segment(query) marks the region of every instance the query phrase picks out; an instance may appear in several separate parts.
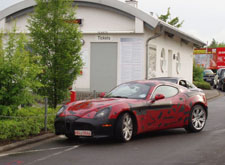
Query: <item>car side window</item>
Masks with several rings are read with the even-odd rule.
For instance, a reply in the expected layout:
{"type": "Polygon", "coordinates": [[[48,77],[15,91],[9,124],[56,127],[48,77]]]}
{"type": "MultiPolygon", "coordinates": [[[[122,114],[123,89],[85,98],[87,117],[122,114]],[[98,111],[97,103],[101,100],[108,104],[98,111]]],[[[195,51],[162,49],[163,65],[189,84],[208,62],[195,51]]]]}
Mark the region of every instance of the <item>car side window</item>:
{"type": "Polygon", "coordinates": [[[225,70],[222,70],[220,76],[221,78],[225,77],[225,70]]]}
{"type": "Polygon", "coordinates": [[[164,85],[157,87],[157,88],[154,92],[152,96],[152,98],[156,98],[154,97],[158,94],[162,94],[166,97],[164,98],[172,97],[176,95],[177,95],[178,91],[179,92],[177,88],[171,86],[165,85],[164,85]]]}
{"type": "Polygon", "coordinates": [[[219,77],[221,70],[221,69],[217,70],[217,74],[219,77]]]}
{"type": "Polygon", "coordinates": [[[188,89],[193,88],[195,88],[195,86],[189,82],[187,81],[186,80],[187,86],[188,89]]]}
{"type": "Polygon", "coordinates": [[[184,87],[188,88],[187,84],[185,80],[180,80],[179,85],[180,85],[184,87]]]}

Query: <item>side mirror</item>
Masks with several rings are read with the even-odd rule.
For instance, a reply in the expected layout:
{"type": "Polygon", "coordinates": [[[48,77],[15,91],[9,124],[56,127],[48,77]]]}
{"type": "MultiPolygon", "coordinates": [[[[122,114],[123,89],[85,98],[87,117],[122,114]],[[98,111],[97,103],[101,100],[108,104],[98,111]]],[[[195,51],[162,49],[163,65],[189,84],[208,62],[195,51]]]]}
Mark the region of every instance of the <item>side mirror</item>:
{"type": "Polygon", "coordinates": [[[157,94],[153,100],[150,102],[153,103],[158,100],[164,99],[166,97],[162,94],[157,94]]]}
{"type": "Polygon", "coordinates": [[[103,98],[104,97],[106,93],[105,92],[101,92],[99,95],[100,98],[103,98]]]}

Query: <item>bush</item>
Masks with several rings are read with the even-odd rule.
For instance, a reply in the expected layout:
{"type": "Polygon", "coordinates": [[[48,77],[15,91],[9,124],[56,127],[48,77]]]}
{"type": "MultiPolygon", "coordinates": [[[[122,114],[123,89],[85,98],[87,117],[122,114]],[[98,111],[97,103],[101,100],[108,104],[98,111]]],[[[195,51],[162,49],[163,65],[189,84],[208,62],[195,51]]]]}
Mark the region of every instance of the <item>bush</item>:
{"type": "Polygon", "coordinates": [[[42,86],[37,77],[42,72],[42,68],[38,64],[39,58],[30,56],[28,51],[26,47],[27,43],[27,38],[26,40],[25,34],[16,34],[16,26],[14,29],[7,34],[7,40],[4,33],[0,32],[0,115],[9,115],[14,114],[17,109],[18,109],[19,105],[27,105],[33,103],[35,100],[36,96],[34,93],[42,86]],[[3,45],[3,41],[5,42],[3,45]]]}
{"type": "MultiPolygon", "coordinates": [[[[11,116],[7,119],[0,118],[0,140],[10,140],[23,139],[29,136],[41,134],[40,133],[43,129],[44,131],[44,108],[36,108],[31,107],[27,108],[24,108],[19,110],[12,116],[11,116]]],[[[58,110],[49,108],[48,111],[48,121],[47,125],[48,131],[53,132],[54,132],[54,119],[57,111],[58,110]]]]}
{"type": "Polygon", "coordinates": [[[192,82],[195,83],[193,84],[199,88],[203,89],[207,89],[207,90],[211,89],[211,87],[209,83],[204,81],[196,81],[192,82]]]}
{"type": "Polygon", "coordinates": [[[204,68],[201,67],[197,65],[196,64],[194,60],[193,69],[193,81],[202,82],[203,80],[203,74],[204,68]]]}

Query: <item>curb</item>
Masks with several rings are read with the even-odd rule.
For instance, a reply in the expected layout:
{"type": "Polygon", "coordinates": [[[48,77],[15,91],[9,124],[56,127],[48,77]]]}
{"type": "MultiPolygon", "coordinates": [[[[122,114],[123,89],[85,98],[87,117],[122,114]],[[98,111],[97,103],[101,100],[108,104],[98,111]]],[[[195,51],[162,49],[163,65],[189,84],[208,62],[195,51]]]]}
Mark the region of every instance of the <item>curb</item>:
{"type": "Polygon", "coordinates": [[[215,90],[216,92],[209,94],[205,93],[206,95],[206,99],[209,100],[213,99],[222,95],[222,93],[217,90],[215,90]]]}
{"type": "Polygon", "coordinates": [[[46,134],[39,136],[29,139],[28,139],[21,141],[6,145],[0,147],[0,153],[6,151],[14,149],[18,147],[24,146],[30,144],[31,144],[44,140],[51,138],[56,136],[56,135],[52,133],[47,133],[49,134],[46,134]]]}

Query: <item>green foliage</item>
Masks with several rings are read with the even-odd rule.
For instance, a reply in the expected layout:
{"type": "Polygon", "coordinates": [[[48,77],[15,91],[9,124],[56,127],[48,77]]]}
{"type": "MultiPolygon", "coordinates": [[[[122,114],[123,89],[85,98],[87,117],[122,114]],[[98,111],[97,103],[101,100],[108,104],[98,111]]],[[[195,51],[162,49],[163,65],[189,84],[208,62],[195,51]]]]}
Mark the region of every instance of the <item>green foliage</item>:
{"type": "Polygon", "coordinates": [[[29,23],[28,28],[30,32],[31,41],[30,44],[32,51],[32,56],[42,56],[40,63],[44,68],[44,73],[39,76],[40,81],[45,85],[38,92],[43,96],[48,96],[50,106],[55,108],[57,104],[62,102],[66,98],[68,93],[68,89],[79,74],[83,64],[80,56],[81,44],[81,38],[82,36],[77,24],[71,23],[76,20],[75,13],[75,8],[71,6],[73,1],[55,0],[36,0],[37,5],[34,12],[31,17],[28,21],[29,23]]]}
{"type": "MultiPolygon", "coordinates": [[[[0,140],[8,140],[23,139],[29,136],[41,134],[40,133],[43,129],[44,131],[44,108],[36,108],[30,107],[28,108],[20,109],[13,115],[8,119],[0,119],[1,120],[0,125],[0,140]]],[[[48,121],[47,125],[48,131],[53,132],[54,132],[54,120],[57,109],[50,109],[49,107],[48,112],[48,121]]]]}
{"type": "Polygon", "coordinates": [[[225,47],[225,42],[220,42],[222,43],[217,42],[214,38],[208,47],[211,48],[224,47],[225,47]]]}
{"type": "Polygon", "coordinates": [[[204,81],[203,78],[203,74],[204,68],[203,68],[200,66],[196,65],[195,61],[194,60],[193,69],[193,81],[194,85],[198,87],[198,88],[205,89],[211,89],[211,88],[210,84],[204,81]]]}
{"type": "Polygon", "coordinates": [[[205,81],[203,79],[203,74],[204,68],[201,67],[197,65],[196,64],[194,61],[193,68],[193,81],[201,82],[205,81]]]}
{"type": "Polygon", "coordinates": [[[29,104],[33,102],[35,98],[33,92],[37,91],[37,88],[41,86],[40,82],[36,78],[38,74],[40,74],[42,70],[36,63],[38,59],[35,57],[31,57],[26,49],[27,42],[26,38],[24,34],[16,34],[16,27],[12,31],[7,33],[7,40],[5,37],[6,43],[3,48],[3,33],[0,33],[0,115],[9,115],[13,113],[17,110],[19,105],[24,104],[24,105],[29,104]]]}
{"type": "Polygon", "coordinates": [[[210,84],[207,82],[203,81],[199,82],[200,81],[194,81],[194,83],[193,81],[194,85],[198,87],[198,88],[210,90],[211,88],[210,84]]]}
{"type": "Polygon", "coordinates": [[[178,28],[182,27],[182,26],[184,22],[184,21],[179,22],[179,18],[178,17],[172,18],[171,19],[170,7],[169,7],[166,14],[164,16],[163,14],[159,16],[158,15],[158,19],[159,19],[173,26],[178,28]]]}

